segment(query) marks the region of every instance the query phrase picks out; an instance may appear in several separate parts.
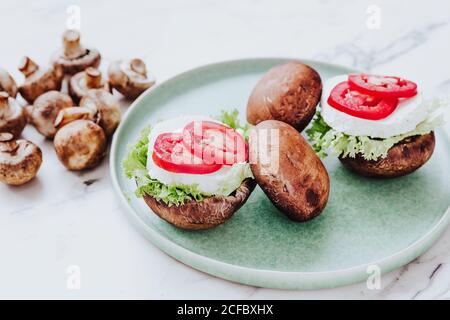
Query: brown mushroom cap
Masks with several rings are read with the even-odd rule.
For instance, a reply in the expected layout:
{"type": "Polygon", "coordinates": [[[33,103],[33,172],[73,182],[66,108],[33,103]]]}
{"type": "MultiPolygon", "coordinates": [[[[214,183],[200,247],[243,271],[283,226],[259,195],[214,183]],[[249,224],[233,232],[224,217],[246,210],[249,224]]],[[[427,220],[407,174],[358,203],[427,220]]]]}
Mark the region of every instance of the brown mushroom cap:
{"type": "Polygon", "coordinates": [[[99,113],[97,114],[98,120],[98,124],[104,129],[105,133],[108,137],[112,135],[119,124],[121,119],[121,114],[119,104],[116,98],[110,93],[104,90],[100,89],[90,89],[82,99],[80,103],[80,107],[85,107],[89,108],[94,109],[99,113]]]}
{"type": "Polygon", "coordinates": [[[169,206],[162,202],[148,195],[144,195],[144,199],[146,203],[151,209],[155,213],[161,218],[174,225],[180,228],[190,230],[197,230],[213,228],[227,221],[238,209],[244,205],[251,193],[255,187],[255,183],[253,179],[247,179],[242,182],[239,188],[234,191],[230,196],[214,196],[206,198],[199,202],[191,200],[179,206],[169,206]]]}
{"type": "Polygon", "coordinates": [[[108,82],[103,79],[102,78],[101,72],[97,69],[89,67],[84,71],[80,72],[71,77],[69,84],[69,92],[74,101],[78,103],[83,96],[87,94],[88,90],[93,89],[102,89],[111,92],[108,82]]]}
{"type": "Polygon", "coordinates": [[[18,90],[17,85],[15,81],[11,75],[5,70],[1,68],[0,69],[0,91],[4,91],[8,93],[10,97],[16,98],[18,90]]]}
{"type": "Polygon", "coordinates": [[[322,84],[319,74],[312,68],[295,60],[272,68],[263,76],[254,88],[249,98],[247,106],[247,121],[255,125],[263,121],[272,119],[285,122],[295,127],[298,131],[302,131],[309,123],[314,115],[321,96],[322,84]]]}
{"type": "Polygon", "coordinates": [[[14,138],[19,137],[23,130],[27,122],[27,118],[23,108],[19,104],[14,98],[8,96],[8,92],[0,91],[0,132],[8,132],[12,134],[14,138]]]}
{"type": "Polygon", "coordinates": [[[41,134],[50,139],[54,137],[57,130],[54,123],[58,114],[62,110],[73,106],[73,100],[66,94],[52,90],[41,95],[35,100],[33,105],[28,110],[28,116],[31,122],[41,134]]]}
{"type": "Polygon", "coordinates": [[[25,82],[19,87],[19,91],[23,98],[29,103],[33,103],[36,98],[48,91],[54,90],[58,91],[60,90],[64,75],[62,68],[57,66],[49,68],[45,70],[40,69],[38,65],[28,57],[24,57],[21,62],[19,69],[25,76],[25,82]]]}
{"type": "Polygon", "coordinates": [[[403,140],[391,148],[388,152],[387,157],[376,160],[366,160],[358,153],[355,158],[347,157],[338,159],[343,163],[346,168],[363,176],[378,178],[392,178],[402,176],[411,173],[419,168],[429,160],[433,153],[435,145],[435,137],[433,131],[431,133],[419,136],[410,137],[403,140]]]}
{"type": "Polygon", "coordinates": [[[83,107],[70,107],[61,110],[57,116],[54,124],[57,129],[58,130],[67,124],[73,121],[78,120],[89,120],[93,122],[97,121],[96,111],[89,108],[83,107]]]}
{"type": "Polygon", "coordinates": [[[95,48],[84,48],[80,42],[80,33],[76,30],[66,30],[63,36],[63,47],[61,51],[56,52],[52,59],[52,61],[55,66],[59,66],[63,68],[64,74],[72,75],[82,71],[89,67],[97,68],[99,66],[101,59],[100,53],[95,48]]]}
{"type": "Polygon", "coordinates": [[[155,79],[148,76],[146,66],[143,60],[135,58],[131,60],[121,60],[112,62],[108,68],[108,76],[111,86],[121,93],[123,95],[129,99],[136,99],[141,93],[155,84],[155,79]]]}
{"type": "Polygon", "coordinates": [[[105,155],[107,144],[107,140],[104,131],[100,126],[89,120],[75,120],[63,126],[56,134],[54,140],[55,151],[59,159],[66,168],[70,170],[82,170],[91,168],[99,164],[105,155]]]}
{"type": "Polygon", "coordinates": [[[13,135],[8,133],[0,133],[0,181],[10,185],[21,185],[29,181],[35,177],[42,163],[42,153],[39,147],[27,140],[14,140],[13,135]]]}
{"type": "Polygon", "coordinates": [[[326,169],[311,147],[297,130],[288,124],[277,120],[266,120],[255,126],[250,135],[249,143],[250,157],[250,166],[256,181],[274,205],[294,221],[307,221],[319,215],[326,206],[330,190],[330,180],[326,169]]]}

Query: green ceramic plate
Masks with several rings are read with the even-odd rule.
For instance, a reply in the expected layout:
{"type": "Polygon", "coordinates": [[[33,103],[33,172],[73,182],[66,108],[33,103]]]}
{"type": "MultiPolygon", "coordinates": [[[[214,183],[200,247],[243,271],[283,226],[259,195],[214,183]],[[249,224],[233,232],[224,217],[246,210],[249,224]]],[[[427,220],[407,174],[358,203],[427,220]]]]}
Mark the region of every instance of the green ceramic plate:
{"type": "MultiPolygon", "coordinates": [[[[245,205],[226,223],[212,230],[191,232],[180,230],[160,219],[150,211],[141,199],[136,199],[131,195],[136,185],[122,176],[121,166],[128,144],[136,140],[141,129],[161,119],[167,119],[182,114],[218,115],[221,109],[239,108],[243,120],[248,96],[258,80],[270,67],[282,63],[286,59],[249,59],[212,64],[183,73],[162,83],[144,94],[132,105],[115,135],[110,159],[113,185],[131,220],[146,237],[163,251],[182,262],[202,271],[233,281],[263,287],[297,289],[333,287],[363,281],[368,277],[367,266],[376,265],[385,273],[407,263],[425,251],[444,230],[450,219],[450,143],[445,133],[437,131],[437,146],[433,157],[423,168],[408,176],[392,180],[374,180],[360,177],[346,171],[332,156],[324,161],[331,178],[331,191],[328,204],[321,216],[307,223],[293,223],[277,210],[257,187],[245,205]]],[[[313,61],[304,61],[319,72],[323,80],[336,75],[352,71],[347,68],[313,61]]]]}

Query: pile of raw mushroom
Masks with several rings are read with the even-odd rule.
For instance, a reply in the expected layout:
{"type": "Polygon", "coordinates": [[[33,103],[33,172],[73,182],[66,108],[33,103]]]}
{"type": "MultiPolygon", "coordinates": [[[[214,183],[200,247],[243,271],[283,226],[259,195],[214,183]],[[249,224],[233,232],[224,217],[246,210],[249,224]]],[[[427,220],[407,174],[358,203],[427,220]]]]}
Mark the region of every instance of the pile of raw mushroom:
{"type": "Polygon", "coordinates": [[[155,79],[148,75],[145,63],[140,59],[114,61],[109,65],[106,80],[98,68],[101,62],[101,55],[96,49],[84,47],[80,42],[80,33],[75,30],[67,30],[63,36],[63,48],[52,56],[50,66],[46,68],[41,67],[28,57],[23,58],[19,67],[24,76],[24,82],[18,86],[10,74],[5,70],[0,68],[0,181],[12,185],[22,185],[35,177],[42,163],[42,153],[39,147],[30,141],[20,139],[21,134],[27,124],[33,125],[37,131],[48,139],[52,139],[58,159],[68,170],[83,170],[95,167],[103,158],[110,138],[119,124],[121,117],[118,101],[112,93],[113,88],[128,99],[134,99],[155,83],[155,79]],[[23,107],[16,98],[19,93],[28,104],[23,107]],[[61,91],[63,81],[67,81],[67,93],[61,91]]]}

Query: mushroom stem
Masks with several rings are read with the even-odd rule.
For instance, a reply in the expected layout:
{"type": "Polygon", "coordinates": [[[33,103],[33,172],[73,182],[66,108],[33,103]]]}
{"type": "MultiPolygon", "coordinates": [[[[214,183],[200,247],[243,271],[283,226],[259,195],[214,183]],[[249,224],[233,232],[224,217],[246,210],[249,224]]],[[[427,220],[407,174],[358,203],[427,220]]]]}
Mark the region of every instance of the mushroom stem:
{"type": "Polygon", "coordinates": [[[0,133],[0,152],[5,152],[12,153],[18,149],[19,145],[18,145],[16,140],[13,139],[14,136],[10,133],[2,132],[4,133],[0,133]]]}
{"type": "MultiPolygon", "coordinates": [[[[9,104],[8,105],[8,100],[9,96],[7,92],[3,91],[1,91],[0,94],[0,110],[3,109],[8,108],[9,104]]],[[[1,110],[0,112],[1,114],[1,110]]]]}
{"type": "Polygon", "coordinates": [[[13,135],[11,133],[3,132],[1,133],[0,134],[0,142],[7,142],[13,140],[13,135]]]}
{"type": "Polygon", "coordinates": [[[92,109],[85,107],[70,107],[64,109],[60,111],[54,123],[56,128],[59,129],[65,125],[73,121],[81,119],[92,120],[94,120],[96,111],[95,113],[92,109]]]}
{"type": "Polygon", "coordinates": [[[19,70],[27,77],[38,70],[40,68],[39,67],[33,60],[26,56],[22,58],[22,59],[19,66],[19,70]]]}
{"type": "Polygon", "coordinates": [[[3,91],[1,91],[0,94],[0,120],[9,117],[11,110],[9,103],[9,96],[7,92],[3,91]]]}
{"type": "Polygon", "coordinates": [[[64,34],[63,35],[63,51],[65,56],[70,59],[74,59],[79,57],[83,55],[85,53],[85,49],[80,45],[80,33],[76,30],[66,30],[64,34]]]}
{"type": "Polygon", "coordinates": [[[138,58],[135,58],[130,61],[130,68],[135,72],[145,77],[147,74],[146,66],[144,61],[138,58]]]}
{"type": "Polygon", "coordinates": [[[85,77],[86,87],[89,88],[93,89],[102,87],[102,78],[101,74],[99,70],[91,67],[90,67],[86,69],[85,73],[85,77]]]}
{"type": "Polygon", "coordinates": [[[33,123],[33,116],[34,106],[31,104],[29,104],[23,107],[24,110],[29,123],[33,123]]]}

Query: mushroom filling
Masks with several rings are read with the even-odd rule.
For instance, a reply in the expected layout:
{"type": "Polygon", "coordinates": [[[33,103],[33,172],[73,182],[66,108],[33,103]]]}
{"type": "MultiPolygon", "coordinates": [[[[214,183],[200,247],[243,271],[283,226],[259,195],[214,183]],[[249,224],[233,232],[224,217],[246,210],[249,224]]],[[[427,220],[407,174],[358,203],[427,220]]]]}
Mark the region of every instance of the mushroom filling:
{"type": "MultiPolygon", "coordinates": [[[[165,176],[160,170],[164,170],[153,165],[152,170],[148,170],[150,165],[148,159],[151,132],[150,127],[142,131],[140,140],[130,148],[129,152],[123,163],[124,172],[127,177],[135,180],[137,187],[135,193],[137,197],[141,197],[146,194],[170,206],[174,205],[178,206],[183,204],[187,201],[194,200],[199,202],[210,196],[225,196],[232,195],[245,179],[253,177],[250,170],[248,163],[237,163],[232,166],[220,169],[216,174],[171,174],[166,172],[165,176]],[[158,177],[153,177],[150,172],[159,172],[158,177]],[[203,183],[198,182],[203,178],[203,183]]],[[[237,119],[237,111],[232,113],[223,112],[218,120],[232,128],[244,132],[244,136],[249,127],[240,125],[237,119]]]]}
{"type": "Polygon", "coordinates": [[[327,150],[331,150],[332,153],[337,156],[355,158],[357,154],[361,155],[365,160],[376,160],[386,157],[389,151],[393,146],[407,138],[427,134],[443,124],[445,121],[444,116],[446,109],[450,104],[446,99],[435,99],[425,106],[429,115],[412,130],[408,132],[386,138],[379,138],[367,136],[357,136],[346,134],[334,129],[326,123],[319,110],[316,114],[310,126],[306,132],[317,154],[322,157],[327,157],[327,150]]]}

